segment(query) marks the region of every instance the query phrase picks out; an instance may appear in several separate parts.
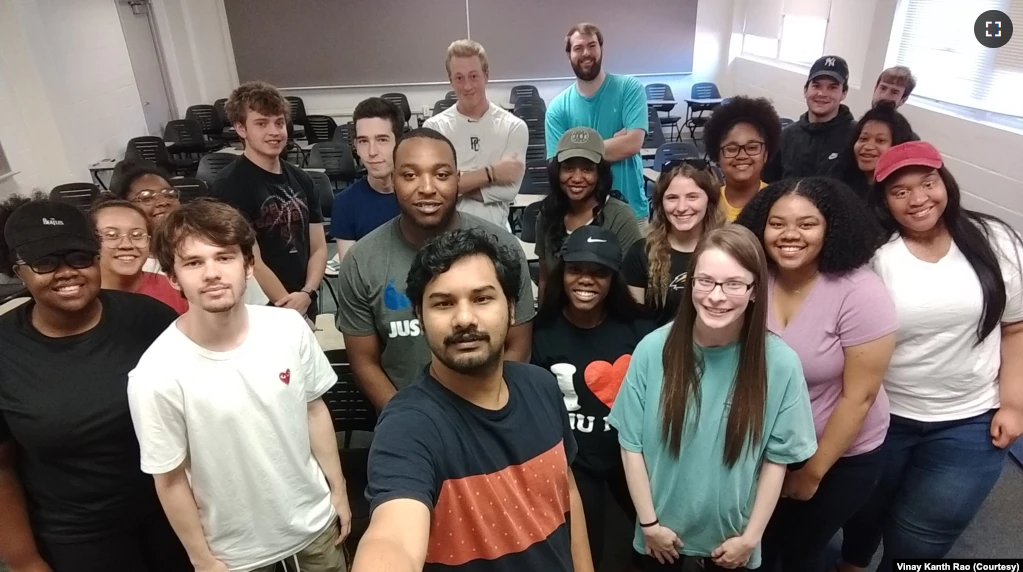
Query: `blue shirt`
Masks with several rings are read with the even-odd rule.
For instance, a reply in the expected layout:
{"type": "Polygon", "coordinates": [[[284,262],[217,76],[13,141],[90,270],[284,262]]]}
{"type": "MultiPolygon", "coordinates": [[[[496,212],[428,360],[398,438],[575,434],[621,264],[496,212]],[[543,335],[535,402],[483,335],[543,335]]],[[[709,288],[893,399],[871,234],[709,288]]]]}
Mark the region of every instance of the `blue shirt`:
{"type": "MultiPolygon", "coordinates": [[[[561,136],[572,127],[591,127],[606,141],[623,129],[641,129],[646,132],[649,126],[645,90],[635,77],[608,73],[603,83],[592,97],[583,97],[574,84],[557,96],[547,109],[545,125],[547,156],[552,157],[561,136]]],[[[637,155],[612,163],[613,188],[621,192],[638,218],[647,219],[649,210],[644,185],[641,156],[637,155]]]]}
{"type": "Polygon", "coordinates": [[[372,189],[367,178],[363,177],[349,186],[335,197],[332,209],[330,235],[336,239],[356,241],[399,214],[399,207],[394,193],[383,194],[372,189]]]}

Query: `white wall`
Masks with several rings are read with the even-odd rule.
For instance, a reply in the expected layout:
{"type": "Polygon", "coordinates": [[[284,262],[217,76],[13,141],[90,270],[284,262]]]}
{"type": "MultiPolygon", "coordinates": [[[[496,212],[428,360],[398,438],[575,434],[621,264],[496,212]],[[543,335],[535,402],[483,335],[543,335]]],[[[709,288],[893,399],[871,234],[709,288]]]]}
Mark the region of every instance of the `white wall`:
{"type": "MultiPolygon", "coordinates": [[[[992,214],[1005,220],[1019,230],[1023,229],[1023,135],[995,126],[985,125],[948,114],[912,100],[900,108],[921,138],[934,144],[944,155],[946,163],[964,192],[963,199],[967,207],[992,214]]],[[[845,57],[851,68],[850,88],[846,103],[857,117],[868,108],[876,78],[883,69],[898,0],[833,0],[830,20],[824,52],[845,57]]],[[[740,55],[731,62],[725,89],[729,93],[768,97],[773,101],[780,115],[796,118],[807,109],[801,94],[808,70],[740,55]]],[[[741,34],[742,18],[737,18],[732,34],[741,34]]]]}
{"type": "Polygon", "coordinates": [[[0,134],[13,169],[20,173],[0,186],[0,195],[16,191],[27,192],[37,187],[47,191],[58,183],[89,180],[88,165],[98,160],[121,155],[128,138],[147,133],[141,105],[115,5],[112,0],[13,0],[0,4],[0,134]]]}

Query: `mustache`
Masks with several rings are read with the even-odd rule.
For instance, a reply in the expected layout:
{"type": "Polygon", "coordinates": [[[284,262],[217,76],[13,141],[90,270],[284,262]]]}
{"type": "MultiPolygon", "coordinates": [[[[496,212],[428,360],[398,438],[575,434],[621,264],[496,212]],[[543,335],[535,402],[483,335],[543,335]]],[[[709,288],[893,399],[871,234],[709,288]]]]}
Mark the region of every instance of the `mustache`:
{"type": "Polygon", "coordinates": [[[463,343],[482,341],[486,342],[490,340],[490,336],[486,333],[478,330],[474,328],[475,329],[467,330],[457,331],[444,339],[444,344],[447,346],[463,343]]]}

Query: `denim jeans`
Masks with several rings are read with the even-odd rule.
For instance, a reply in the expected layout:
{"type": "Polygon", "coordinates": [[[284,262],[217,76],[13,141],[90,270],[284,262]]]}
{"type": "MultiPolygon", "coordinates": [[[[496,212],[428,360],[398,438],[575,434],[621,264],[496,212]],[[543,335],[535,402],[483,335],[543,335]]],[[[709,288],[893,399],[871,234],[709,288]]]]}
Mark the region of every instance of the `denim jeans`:
{"type": "Polygon", "coordinates": [[[844,527],[843,561],[866,568],[883,537],[884,554],[878,570],[891,570],[891,560],[899,558],[943,558],[973,518],[999,478],[1007,456],[1007,450],[997,448],[991,443],[990,426],[994,410],[968,419],[940,422],[921,422],[892,415],[886,439],[882,447],[886,460],[884,472],[872,498],[844,527]]]}

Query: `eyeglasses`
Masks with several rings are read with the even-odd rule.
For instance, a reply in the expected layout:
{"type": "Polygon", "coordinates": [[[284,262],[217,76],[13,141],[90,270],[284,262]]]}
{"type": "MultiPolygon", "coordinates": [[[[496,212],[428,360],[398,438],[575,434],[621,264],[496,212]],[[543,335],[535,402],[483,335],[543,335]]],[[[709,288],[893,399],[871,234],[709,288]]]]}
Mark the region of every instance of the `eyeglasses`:
{"type": "Polygon", "coordinates": [[[36,274],[49,274],[55,272],[60,266],[65,265],[79,270],[91,267],[95,264],[96,255],[83,251],[71,251],[60,254],[48,255],[38,259],[30,264],[20,260],[15,262],[16,265],[27,266],[33,270],[36,274]]]}
{"type": "Polygon", "coordinates": [[[153,203],[161,196],[168,199],[178,199],[180,194],[178,190],[174,188],[166,188],[159,190],[151,190],[147,189],[140,192],[130,201],[147,205],[151,205],[153,203]]]}
{"type": "Polygon", "coordinates": [[[758,156],[764,151],[764,142],[760,141],[752,141],[743,145],[733,144],[725,145],[720,148],[721,154],[726,158],[736,158],[739,154],[740,150],[745,151],[748,157],[758,156]]]}
{"type": "Polygon", "coordinates": [[[121,244],[123,238],[127,237],[129,242],[136,247],[144,247],[148,245],[150,240],[150,235],[141,229],[137,229],[127,232],[122,233],[112,229],[108,229],[98,233],[98,235],[104,247],[115,248],[121,244]]]}
{"type": "Polygon", "coordinates": [[[754,284],[733,280],[722,282],[718,282],[708,277],[695,277],[693,281],[693,290],[697,292],[706,293],[712,292],[717,286],[721,286],[724,294],[728,296],[741,296],[746,294],[754,284]]]}

